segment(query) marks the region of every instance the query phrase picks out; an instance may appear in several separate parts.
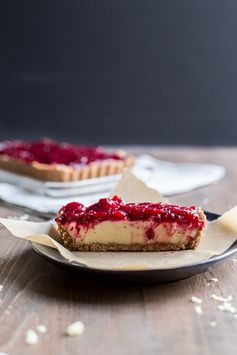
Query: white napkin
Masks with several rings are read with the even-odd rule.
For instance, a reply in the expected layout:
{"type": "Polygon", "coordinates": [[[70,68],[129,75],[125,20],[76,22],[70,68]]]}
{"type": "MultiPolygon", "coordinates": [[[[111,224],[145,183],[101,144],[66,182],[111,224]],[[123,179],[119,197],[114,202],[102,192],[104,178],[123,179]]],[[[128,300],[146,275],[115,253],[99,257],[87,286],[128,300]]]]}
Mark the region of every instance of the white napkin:
{"type": "MultiPolygon", "coordinates": [[[[80,201],[81,203],[88,204],[95,202],[100,198],[108,195],[115,186],[120,176],[116,175],[114,176],[94,179],[90,179],[79,182],[67,183],[59,183],[43,182],[2,171],[0,172],[0,198],[4,201],[32,209],[36,211],[47,213],[56,213],[62,205],[72,201],[80,201]]],[[[148,186],[158,190],[163,195],[169,195],[181,193],[212,183],[222,178],[225,174],[225,169],[220,166],[212,164],[204,164],[176,163],[158,160],[148,155],[141,155],[136,161],[133,171],[139,178],[146,182],[148,186]]]]}

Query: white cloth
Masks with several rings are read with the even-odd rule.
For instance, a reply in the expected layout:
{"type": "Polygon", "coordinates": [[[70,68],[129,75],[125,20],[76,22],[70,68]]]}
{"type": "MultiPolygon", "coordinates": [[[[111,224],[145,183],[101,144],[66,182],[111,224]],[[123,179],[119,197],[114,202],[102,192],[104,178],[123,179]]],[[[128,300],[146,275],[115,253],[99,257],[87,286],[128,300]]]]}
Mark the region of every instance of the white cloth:
{"type": "MultiPolygon", "coordinates": [[[[4,201],[32,209],[39,212],[52,213],[57,212],[61,206],[72,201],[80,201],[81,203],[88,204],[95,202],[100,198],[108,195],[115,186],[120,177],[119,175],[68,183],[43,182],[6,172],[0,170],[0,198],[4,201]]],[[[222,178],[225,174],[225,169],[219,165],[209,164],[175,163],[156,159],[148,155],[143,155],[137,158],[133,171],[136,175],[147,183],[147,185],[156,189],[162,194],[166,196],[190,191],[196,188],[210,184],[222,178]]]]}

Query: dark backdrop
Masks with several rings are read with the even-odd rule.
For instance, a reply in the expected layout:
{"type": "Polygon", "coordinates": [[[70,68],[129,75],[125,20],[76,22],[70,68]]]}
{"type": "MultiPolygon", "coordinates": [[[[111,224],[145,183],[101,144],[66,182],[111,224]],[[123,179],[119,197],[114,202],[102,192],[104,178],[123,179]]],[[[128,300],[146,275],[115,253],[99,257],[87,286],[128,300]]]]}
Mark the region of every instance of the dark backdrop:
{"type": "Polygon", "coordinates": [[[1,0],[0,5],[0,54],[0,118],[1,122],[0,133],[1,138],[18,137],[28,137],[35,138],[43,135],[76,142],[116,144],[120,143],[175,144],[236,144],[237,137],[237,0],[28,0],[1,0]]]}

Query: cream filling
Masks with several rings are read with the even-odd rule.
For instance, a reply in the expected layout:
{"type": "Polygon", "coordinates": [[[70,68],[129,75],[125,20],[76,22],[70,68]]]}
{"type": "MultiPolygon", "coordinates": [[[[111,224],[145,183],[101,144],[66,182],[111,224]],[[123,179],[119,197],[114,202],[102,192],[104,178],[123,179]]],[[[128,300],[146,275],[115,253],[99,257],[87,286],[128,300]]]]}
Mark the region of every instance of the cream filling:
{"type": "Polygon", "coordinates": [[[75,221],[67,225],[67,231],[71,236],[75,244],[81,243],[86,244],[91,244],[96,243],[103,244],[107,244],[111,243],[129,245],[139,243],[137,244],[152,243],[164,243],[179,244],[187,241],[190,237],[195,238],[198,231],[197,229],[192,229],[186,226],[181,226],[176,223],[168,224],[170,223],[162,223],[158,225],[150,221],[110,221],[105,221],[94,225],[96,226],[87,228],[88,227],[81,226],[79,231],[76,227],[75,221]],[[153,236],[153,238],[147,240],[146,233],[151,227],[153,236]]]}

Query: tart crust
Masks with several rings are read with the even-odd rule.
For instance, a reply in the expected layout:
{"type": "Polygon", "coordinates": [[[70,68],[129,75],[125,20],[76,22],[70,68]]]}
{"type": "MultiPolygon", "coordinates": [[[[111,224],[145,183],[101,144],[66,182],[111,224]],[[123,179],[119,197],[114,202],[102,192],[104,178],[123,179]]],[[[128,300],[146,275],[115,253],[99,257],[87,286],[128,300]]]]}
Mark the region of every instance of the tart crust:
{"type": "Polygon", "coordinates": [[[64,182],[75,181],[111,175],[118,174],[126,167],[131,167],[134,162],[134,158],[131,156],[126,156],[126,152],[119,151],[118,153],[124,158],[120,160],[112,159],[107,159],[90,163],[86,165],[82,166],[75,167],[63,165],[55,164],[45,164],[37,162],[27,163],[19,159],[12,159],[6,155],[0,155],[0,169],[31,177],[37,179],[45,181],[51,181],[64,182]]]}

